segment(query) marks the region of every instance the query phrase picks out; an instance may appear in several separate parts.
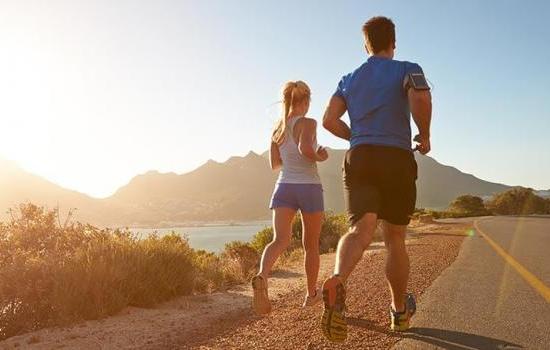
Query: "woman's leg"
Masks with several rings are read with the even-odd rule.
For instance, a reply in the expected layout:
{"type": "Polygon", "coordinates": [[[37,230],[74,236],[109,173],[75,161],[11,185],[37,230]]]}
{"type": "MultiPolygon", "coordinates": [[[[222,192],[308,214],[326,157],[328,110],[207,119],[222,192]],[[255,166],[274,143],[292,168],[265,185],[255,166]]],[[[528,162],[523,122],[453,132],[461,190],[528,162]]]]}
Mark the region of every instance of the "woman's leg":
{"type": "Polygon", "coordinates": [[[292,233],[292,221],[296,213],[296,210],[291,208],[280,207],[273,210],[273,222],[274,234],[273,239],[265,248],[262,255],[260,266],[260,270],[258,274],[267,280],[273,266],[277,259],[288,246],[290,242],[292,233]]]}
{"type": "Polygon", "coordinates": [[[320,259],[319,254],[319,240],[324,214],[322,211],[320,212],[306,213],[302,212],[302,226],[303,230],[302,241],[304,249],[304,263],[307,280],[307,288],[309,296],[314,296],[317,289],[317,281],[319,270],[320,259]]]}

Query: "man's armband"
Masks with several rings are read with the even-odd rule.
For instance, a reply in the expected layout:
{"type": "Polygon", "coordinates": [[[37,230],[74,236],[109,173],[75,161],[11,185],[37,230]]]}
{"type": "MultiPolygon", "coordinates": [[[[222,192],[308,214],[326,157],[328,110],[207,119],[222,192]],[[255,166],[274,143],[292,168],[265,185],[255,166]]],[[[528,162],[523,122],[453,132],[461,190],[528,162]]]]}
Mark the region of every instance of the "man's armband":
{"type": "Polygon", "coordinates": [[[415,90],[430,90],[430,87],[423,73],[410,73],[406,75],[404,87],[406,92],[410,89],[408,88],[412,88],[415,90]]]}

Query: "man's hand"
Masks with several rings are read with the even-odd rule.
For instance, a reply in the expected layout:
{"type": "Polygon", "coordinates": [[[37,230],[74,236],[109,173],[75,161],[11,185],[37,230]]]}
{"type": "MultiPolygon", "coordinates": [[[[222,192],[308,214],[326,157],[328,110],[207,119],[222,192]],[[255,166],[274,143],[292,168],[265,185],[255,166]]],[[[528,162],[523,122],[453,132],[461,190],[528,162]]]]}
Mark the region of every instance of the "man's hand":
{"type": "Polygon", "coordinates": [[[414,141],[419,143],[418,149],[421,154],[427,154],[430,150],[430,129],[432,109],[431,96],[430,92],[427,90],[414,90],[413,88],[409,88],[408,93],[408,98],[411,114],[412,112],[413,119],[419,130],[419,135],[415,136],[414,141]]]}
{"type": "Polygon", "coordinates": [[[417,134],[414,138],[413,140],[418,143],[417,147],[416,148],[420,153],[424,155],[430,152],[431,148],[430,140],[429,136],[428,136],[417,134]]]}

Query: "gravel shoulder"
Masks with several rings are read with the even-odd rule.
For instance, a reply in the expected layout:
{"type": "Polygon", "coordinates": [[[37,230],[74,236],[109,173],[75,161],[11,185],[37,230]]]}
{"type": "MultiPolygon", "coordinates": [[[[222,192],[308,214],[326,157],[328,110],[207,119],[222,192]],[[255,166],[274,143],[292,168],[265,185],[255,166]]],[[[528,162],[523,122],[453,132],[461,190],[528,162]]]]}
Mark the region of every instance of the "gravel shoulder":
{"type": "MultiPolygon", "coordinates": [[[[347,349],[389,348],[399,341],[402,337],[389,331],[388,307],[389,303],[389,293],[384,276],[385,251],[380,244],[375,244],[363,257],[348,282],[348,297],[347,302],[350,333],[346,344],[336,345],[325,341],[317,324],[322,306],[306,309],[300,308],[304,295],[305,279],[300,261],[276,273],[270,280],[270,296],[273,300],[274,310],[268,317],[257,317],[250,311],[251,291],[247,285],[240,286],[226,292],[179,298],[151,309],[127,308],[118,315],[101,320],[88,321],[69,327],[59,327],[41,330],[8,339],[0,343],[0,349],[28,348],[33,349],[242,349],[274,349],[291,348],[322,349],[326,348],[347,349]]],[[[409,289],[416,294],[422,308],[422,293],[457,256],[464,236],[471,224],[462,223],[440,223],[411,227],[408,247],[411,259],[411,277],[409,289]]],[[[334,253],[321,256],[320,281],[329,275],[333,267],[334,253]]]]}

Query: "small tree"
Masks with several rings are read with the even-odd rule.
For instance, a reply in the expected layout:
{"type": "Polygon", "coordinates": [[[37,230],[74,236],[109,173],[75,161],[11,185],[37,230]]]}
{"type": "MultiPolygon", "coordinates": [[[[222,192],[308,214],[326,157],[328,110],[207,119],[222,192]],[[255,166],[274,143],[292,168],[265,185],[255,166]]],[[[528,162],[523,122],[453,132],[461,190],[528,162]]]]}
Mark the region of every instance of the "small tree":
{"type": "Polygon", "coordinates": [[[454,213],[466,216],[476,216],[488,214],[483,201],[479,196],[469,195],[462,195],[456,198],[449,206],[449,210],[454,213]]]}
{"type": "Polygon", "coordinates": [[[542,197],[537,196],[532,189],[528,188],[518,187],[501,193],[496,195],[488,204],[489,207],[494,213],[502,215],[521,215],[542,214],[546,212],[546,207],[547,205],[542,197]]]}

